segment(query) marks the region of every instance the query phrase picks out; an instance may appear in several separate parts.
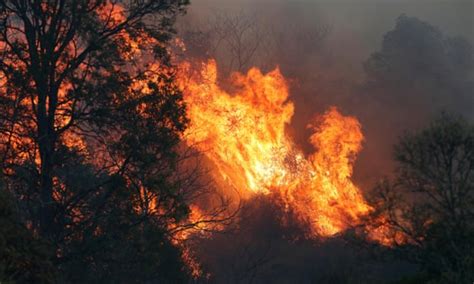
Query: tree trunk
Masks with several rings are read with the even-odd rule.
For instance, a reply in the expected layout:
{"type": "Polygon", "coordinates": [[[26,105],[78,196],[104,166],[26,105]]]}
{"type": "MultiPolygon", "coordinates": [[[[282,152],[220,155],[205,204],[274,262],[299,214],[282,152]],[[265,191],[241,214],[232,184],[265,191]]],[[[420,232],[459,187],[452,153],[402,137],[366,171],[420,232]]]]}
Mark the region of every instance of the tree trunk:
{"type": "Polygon", "coordinates": [[[39,91],[39,96],[37,112],[38,130],[38,144],[41,161],[40,168],[40,205],[39,228],[42,236],[50,239],[53,237],[54,225],[54,211],[53,188],[53,181],[54,159],[55,153],[56,135],[54,127],[54,119],[55,105],[51,105],[51,100],[56,97],[53,93],[48,95],[39,91]],[[48,97],[49,101],[44,98],[48,97]],[[45,106],[48,102],[48,107],[45,106]]]}
{"type": "Polygon", "coordinates": [[[53,200],[52,196],[53,190],[53,178],[52,171],[53,165],[52,161],[53,151],[50,146],[47,141],[42,147],[40,142],[41,167],[40,180],[40,191],[41,189],[40,197],[41,201],[40,208],[40,231],[42,235],[49,238],[51,235],[54,221],[53,208],[53,200]]]}
{"type": "Polygon", "coordinates": [[[38,138],[39,150],[41,159],[40,172],[40,198],[41,202],[40,207],[40,218],[39,222],[41,234],[46,237],[51,237],[54,220],[53,209],[53,159],[55,150],[54,134],[48,126],[48,121],[39,121],[38,138]]]}

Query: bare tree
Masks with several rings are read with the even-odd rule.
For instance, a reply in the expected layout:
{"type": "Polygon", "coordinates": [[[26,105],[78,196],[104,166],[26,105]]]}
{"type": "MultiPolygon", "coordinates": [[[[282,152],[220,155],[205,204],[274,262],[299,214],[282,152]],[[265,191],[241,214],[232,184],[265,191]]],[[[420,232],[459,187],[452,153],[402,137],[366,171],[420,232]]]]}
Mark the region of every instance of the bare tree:
{"type": "Polygon", "coordinates": [[[185,43],[190,49],[190,53],[198,57],[208,57],[215,58],[224,74],[228,74],[234,71],[244,72],[253,65],[263,68],[273,68],[278,65],[286,67],[302,67],[302,62],[308,61],[311,56],[320,51],[326,38],[330,34],[331,26],[324,24],[309,26],[299,23],[278,23],[262,14],[257,12],[250,13],[242,10],[236,13],[214,11],[208,22],[201,24],[193,23],[193,18],[183,22],[180,31],[185,43]]]}

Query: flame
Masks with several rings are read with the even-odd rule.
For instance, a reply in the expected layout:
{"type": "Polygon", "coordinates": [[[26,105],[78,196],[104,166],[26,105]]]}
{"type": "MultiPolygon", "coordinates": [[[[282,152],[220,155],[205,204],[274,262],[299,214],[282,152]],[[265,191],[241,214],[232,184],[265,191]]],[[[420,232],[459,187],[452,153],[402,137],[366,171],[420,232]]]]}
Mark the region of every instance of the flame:
{"type": "MultiPolygon", "coordinates": [[[[283,206],[295,210],[302,219],[308,220],[315,235],[332,236],[360,222],[360,218],[372,210],[351,180],[353,160],[361,148],[363,137],[360,124],[355,118],[342,115],[333,107],[309,125],[314,132],[309,139],[315,149],[314,153],[305,156],[295,145],[285,130],[294,113],[294,105],[289,99],[289,90],[287,82],[278,69],[266,74],[254,67],[245,74],[235,73],[232,78],[233,91],[226,91],[218,84],[216,63],[212,61],[202,65],[196,75],[190,63],[181,64],[181,72],[178,79],[184,91],[190,125],[184,136],[187,143],[204,153],[217,167],[217,173],[227,184],[223,187],[238,191],[241,198],[248,199],[260,194],[271,196],[278,193],[283,206]]],[[[145,47],[160,44],[145,34],[135,37],[122,30],[117,36],[123,42],[120,47],[121,55],[125,58],[132,58],[149,68],[149,72],[164,73],[166,68],[158,63],[150,63],[145,47]]],[[[0,138],[1,144],[11,144],[17,154],[12,160],[32,160],[39,166],[39,156],[36,149],[31,153],[22,150],[24,146],[34,144],[23,133],[35,127],[32,122],[24,122],[29,127],[13,124],[10,131],[20,135],[0,138]],[[3,139],[10,139],[12,143],[3,143],[3,139]]],[[[106,28],[126,21],[126,11],[122,6],[106,0],[96,12],[106,28]]],[[[192,252],[184,241],[190,237],[191,231],[181,231],[176,234],[174,243],[182,249],[182,257],[196,278],[203,273],[192,252]]],[[[60,86],[59,98],[63,106],[57,113],[55,127],[61,128],[71,121],[72,102],[67,102],[67,93],[72,87],[69,81],[60,86]]],[[[87,141],[80,134],[68,132],[60,138],[67,147],[91,151],[87,141]]],[[[205,232],[211,225],[200,222],[204,215],[198,207],[192,205],[188,223],[196,224],[192,230],[205,232]]],[[[130,87],[130,96],[150,94],[146,82],[138,79],[130,87]]],[[[109,157],[100,147],[88,156],[95,157],[94,162],[108,163],[109,157]]],[[[0,72],[0,90],[5,93],[12,92],[5,88],[5,77],[0,72]]],[[[374,240],[387,233],[373,229],[371,236],[374,240]]],[[[65,192],[65,187],[56,179],[55,188],[65,192]]],[[[31,107],[31,103],[21,99],[18,104],[25,107],[31,107]]],[[[58,68],[63,71],[67,65],[59,59],[58,68]]],[[[175,44],[184,51],[184,44],[178,39],[175,44]]],[[[391,239],[384,238],[380,243],[389,244],[391,239]]],[[[55,191],[54,199],[59,199],[62,195],[55,191]]],[[[151,210],[160,210],[152,203],[151,210]]],[[[78,219],[82,212],[73,212],[78,219]]],[[[143,191],[143,199],[153,199],[147,197],[143,191]]],[[[72,44],[68,48],[73,52],[72,44]]],[[[19,68],[26,68],[19,63],[19,68]]]]}
{"type": "Polygon", "coordinates": [[[290,122],[294,113],[294,105],[289,99],[289,87],[278,68],[264,75],[258,68],[251,68],[247,74],[236,73],[232,75],[230,91],[226,91],[219,85],[216,62],[211,60],[200,67],[198,72],[194,72],[193,64],[187,63],[181,64],[180,83],[183,89],[190,119],[190,126],[185,134],[186,142],[199,150],[216,165],[218,174],[226,183],[225,187],[237,190],[242,198],[248,199],[258,194],[270,196],[277,194],[283,202],[284,208],[290,208],[296,211],[301,219],[309,221],[313,234],[321,236],[332,236],[359,222],[361,216],[367,215],[372,209],[365,201],[359,189],[351,180],[354,158],[362,147],[363,136],[359,122],[356,118],[341,115],[335,108],[331,108],[323,115],[315,119],[309,126],[314,131],[309,140],[315,149],[314,153],[306,156],[296,146],[285,130],[290,122]]]}

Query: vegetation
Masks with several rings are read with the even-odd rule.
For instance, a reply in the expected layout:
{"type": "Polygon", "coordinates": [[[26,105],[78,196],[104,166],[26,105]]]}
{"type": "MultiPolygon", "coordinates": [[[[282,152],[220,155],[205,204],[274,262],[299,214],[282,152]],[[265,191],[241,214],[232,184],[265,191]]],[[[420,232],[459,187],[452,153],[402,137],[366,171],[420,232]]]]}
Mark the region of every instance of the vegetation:
{"type": "Polygon", "coordinates": [[[417,18],[402,15],[397,18],[395,28],[384,35],[381,48],[379,51],[373,53],[364,64],[364,69],[368,79],[364,90],[371,94],[370,99],[388,103],[397,114],[401,111],[411,114],[405,118],[409,120],[415,117],[429,117],[432,111],[441,108],[463,113],[470,114],[473,101],[472,94],[474,63],[474,54],[472,44],[466,39],[460,36],[454,37],[443,34],[438,28],[417,18]]]}
{"type": "MultiPolygon", "coordinates": [[[[223,234],[213,234],[212,220],[201,221],[190,211],[190,201],[201,193],[191,186],[195,182],[208,183],[188,173],[200,170],[186,164],[188,172],[180,171],[186,154],[181,139],[189,123],[182,92],[178,86],[170,49],[176,18],[189,5],[187,0],[0,0],[0,283],[184,283],[192,281],[194,267],[187,262],[186,251],[176,241],[175,236],[194,226],[204,233],[195,236],[194,251],[212,275],[203,274],[207,281],[248,282],[289,281],[339,283],[374,283],[399,277],[387,276],[379,264],[359,262],[364,253],[346,245],[342,237],[310,236],[311,220],[301,218],[282,202],[257,196],[244,202],[230,217],[222,215],[231,207],[222,197],[220,209],[201,210],[227,226],[223,234]],[[228,221],[235,216],[239,219],[234,223],[228,221]]],[[[393,155],[398,166],[393,176],[380,182],[376,188],[373,203],[376,210],[368,219],[370,225],[380,223],[391,233],[392,247],[374,245],[395,260],[419,268],[416,274],[401,279],[399,283],[471,283],[474,279],[474,125],[454,114],[442,113],[427,128],[402,135],[393,155]]],[[[466,39],[446,37],[436,28],[420,20],[401,15],[394,29],[385,35],[381,50],[372,54],[365,63],[367,99],[386,103],[397,120],[401,110],[409,107],[414,116],[405,116],[400,121],[416,121],[420,107],[427,101],[466,113],[471,111],[474,62],[473,47],[466,39]]],[[[274,30],[260,22],[256,16],[216,14],[206,27],[185,27],[182,38],[189,43],[188,56],[194,58],[221,57],[227,72],[248,70],[255,62],[263,66],[281,62],[282,69],[293,76],[315,77],[307,69],[331,31],[327,25],[304,29],[296,24],[274,30]]],[[[203,198],[193,205],[212,207],[213,200],[203,198]]],[[[387,120],[378,119],[385,133],[387,120]]],[[[422,117],[432,111],[424,107],[422,117]]]]}
{"type": "Polygon", "coordinates": [[[398,170],[393,180],[384,180],[377,188],[377,196],[376,203],[380,205],[377,213],[387,217],[387,224],[394,232],[403,235],[402,241],[395,245],[395,251],[400,252],[398,256],[411,262],[418,263],[422,269],[421,275],[425,282],[432,281],[438,283],[471,283],[474,276],[474,221],[474,126],[460,117],[443,113],[436,118],[429,127],[421,131],[404,135],[395,148],[395,158],[398,163],[398,170]]]}
{"type": "Polygon", "coordinates": [[[48,283],[52,282],[55,276],[55,270],[51,260],[51,248],[46,242],[35,237],[31,233],[24,225],[19,218],[21,214],[15,206],[15,202],[11,195],[4,190],[2,185],[0,192],[0,278],[2,282],[9,283],[23,283],[27,282],[32,283],[48,283]]]}
{"type": "Polygon", "coordinates": [[[185,6],[187,1],[76,1],[0,1],[0,71],[1,75],[0,154],[5,186],[1,196],[11,196],[19,210],[14,211],[5,204],[1,218],[16,215],[9,226],[17,228],[0,237],[15,248],[7,249],[0,281],[15,280],[19,282],[54,282],[121,282],[168,281],[187,278],[178,250],[171,243],[167,227],[185,218],[188,212],[184,190],[174,175],[178,158],[176,147],[187,122],[181,94],[174,82],[174,75],[166,45],[173,32],[172,23],[185,6]],[[53,279],[51,263],[58,272],[59,278],[53,279]],[[47,242],[48,246],[34,244],[38,238],[47,242]],[[31,240],[31,247],[22,247],[26,240],[31,240]]]}

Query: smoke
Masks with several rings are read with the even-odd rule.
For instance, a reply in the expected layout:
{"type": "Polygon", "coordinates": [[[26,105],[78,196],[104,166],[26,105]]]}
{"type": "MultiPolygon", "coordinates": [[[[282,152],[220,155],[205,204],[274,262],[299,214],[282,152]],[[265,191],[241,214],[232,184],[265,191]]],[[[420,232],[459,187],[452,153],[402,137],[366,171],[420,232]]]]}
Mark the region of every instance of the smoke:
{"type": "MultiPolygon", "coordinates": [[[[373,91],[365,87],[369,79],[363,65],[375,51],[380,50],[386,33],[395,27],[397,18],[403,14],[417,18],[439,29],[445,37],[461,36],[472,42],[474,38],[474,24],[472,16],[474,5],[473,1],[391,1],[387,0],[353,1],[329,1],[319,0],[311,1],[266,0],[251,1],[201,0],[193,2],[187,16],[181,22],[180,30],[204,31],[196,41],[200,44],[199,48],[190,47],[202,56],[207,49],[207,55],[216,58],[224,78],[232,71],[243,71],[254,65],[269,71],[278,65],[291,84],[291,99],[296,103],[296,111],[289,132],[306,152],[313,151],[307,140],[309,133],[306,124],[317,114],[322,112],[332,105],[337,106],[345,114],[358,116],[361,120],[367,140],[355,170],[355,181],[364,188],[370,189],[379,177],[390,174],[394,167],[391,161],[391,148],[403,130],[422,126],[434,111],[448,109],[465,114],[466,109],[456,109],[456,104],[462,108],[469,108],[469,104],[459,102],[452,104],[447,101],[453,99],[450,93],[446,92],[434,100],[428,96],[419,99],[413,90],[403,90],[411,97],[394,101],[383,100],[383,96],[373,96],[373,91]],[[231,36],[232,28],[244,33],[239,41],[231,36]],[[403,107],[411,101],[417,101],[418,107],[410,110],[403,107]],[[236,62],[237,52],[245,59],[242,65],[236,62]],[[237,43],[247,50],[232,50],[237,43]],[[423,118],[419,113],[426,113],[423,118]]],[[[441,67],[435,64],[431,68],[441,67]]]]}
{"type": "MultiPolygon", "coordinates": [[[[187,16],[179,21],[178,30],[188,48],[187,56],[199,58],[216,57],[224,86],[226,77],[233,71],[245,71],[253,65],[268,71],[278,66],[290,83],[291,100],[295,103],[295,115],[287,131],[307,154],[315,149],[307,142],[310,134],[306,124],[333,104],[345,114],[357,116],[361,122],[366,141],[355,166],[355,183],[368,193],[378,179],[393,172],[395,167],[391,156],[392,146],[404,131],[423,127],[437,111],[446,110],[462,114],[472,119],[474,79],[473,49],[469,42],[474,42],[473,2],[460,0],[448,1],[405,1],[379,0],[363,1],[321,0],[309,1],[261,0],[256,1],[200,0],[193,2],[187,16]]],[[[276,208],[262,199],[255,199],[244,205],[243,214],[233,229],[201,241],[197,249],[199,255],[217,282],[262,282],[277,278],[283,281],[336,283],[351,280],[365,282],[382,278],[387,281],[389,272],[410,271],[404,264],[393,264],[375,269],[379,275],[366,275],[373,270],[373,264],[359,264],[360,252],[346,246],[341,240],[320,241],[294,238],[304,235],[304,224],[287,216],[290,226],[281,226],[281,208],[276,208]]]]}

